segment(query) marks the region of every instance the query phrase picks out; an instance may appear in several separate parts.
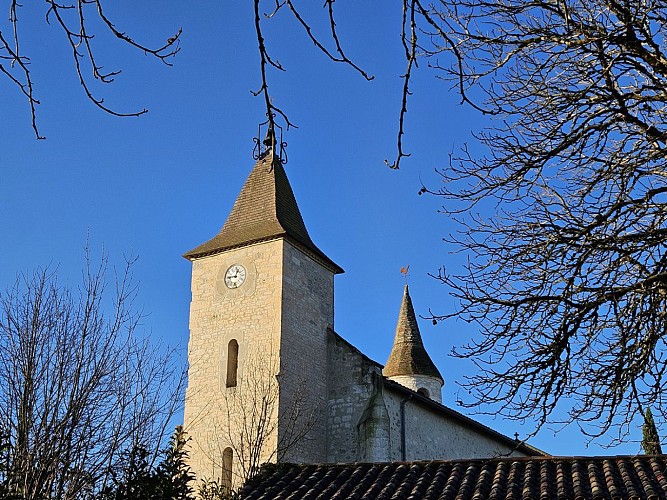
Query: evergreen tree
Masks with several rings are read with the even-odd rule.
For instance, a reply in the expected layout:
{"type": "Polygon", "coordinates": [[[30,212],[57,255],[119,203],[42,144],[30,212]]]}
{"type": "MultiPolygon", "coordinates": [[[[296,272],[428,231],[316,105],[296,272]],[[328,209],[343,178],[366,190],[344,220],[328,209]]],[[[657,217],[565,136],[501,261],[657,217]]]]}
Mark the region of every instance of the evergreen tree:
{"type": "Polygon", "coordinates": [[[643,425],[642,430],[643,437],[641,445],[645,454],[650,455],[662,454],[659,436],[657,430],[650,408],[647,408],[643,425]]]}
{"type": "Polygon", "coordinates": [[[150,455],[144,446],[136,446],[128,453],[125,465],[121,468],[120,472],[114,475],[113,485],[105,488],[98,496],[98,500],[192,500],[193,490],[189,483],[195,479],[186,463],[187,455],[185,448],[187,441],[182,427],[178,425],[170,441],[169,446],[161,452],[162,460],[155,468],[149,460],[150,455]]]}
{"type": "Polygon", "coordinates": [[[198,489],[199,497],[203,500],[227,500],[229,497],[229,489],[225,487],[217,481],[213,480],[203,479],[200,483],[198,489]]]}
{"type": "Polygon", "coordinates": [[[187,441],[186,434],[181,426],[177,426],[171,439],[169,447],[164,451],[164,459],[158,466],[155,475],[157,482],[160,498],[174,500],[187,500],[192,498],[193,490],[190,484],[195,478],[186,462],[187,458],[187,452],[185,448],[187,441]]]}
{"type": "Polygon", "coordinates": [[[145,447],[136,444],[126,455],[126,462],[118,473],[112,474],[113,480],[113,485],[105,487],[98,496],[98,500],[150,500],[157,499],[157,482],[151,466],[148,460],[149,454],[145,447]]]}

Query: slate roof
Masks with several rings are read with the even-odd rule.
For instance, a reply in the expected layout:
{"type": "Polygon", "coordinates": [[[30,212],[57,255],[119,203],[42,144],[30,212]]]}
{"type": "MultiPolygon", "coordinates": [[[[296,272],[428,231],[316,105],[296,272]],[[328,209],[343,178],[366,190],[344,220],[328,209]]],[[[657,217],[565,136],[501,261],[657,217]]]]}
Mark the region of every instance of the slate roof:
{"type": "Polygon", "coordinates": [[[382,373],[387,377],[406,375],[424,375],[437,378],[444,383],[442,376],[428,354],[423,344],[409,292],[408,286],[405,285],[404,292],[396,329],[394,343],[388,360],[382,373]]]}
{"type": "Polygon", "coordinates": [[[315,499],[374,500],[378,499],[409,500],[427,499],[456,500],[538,500],[667,499],[667,455],[643,456],[505,458],[450,461],[305,465],[269,464],[263,467],[258,475],[247,483],[241,491],[240,498],[251,500],[298,500],[315,499]]]}
{"type": "Polygon", "coordinates": [[[223,227],[215,237],[184,254],[184,257],[190,260],[248,244],[282,237],[286,237],[316,257],[337,274],[344,271],[327,257],[313,242],[308,233],[283,166],[278,157],[270,150],[257,161],[241,190],[231,211],[223,227]]]}

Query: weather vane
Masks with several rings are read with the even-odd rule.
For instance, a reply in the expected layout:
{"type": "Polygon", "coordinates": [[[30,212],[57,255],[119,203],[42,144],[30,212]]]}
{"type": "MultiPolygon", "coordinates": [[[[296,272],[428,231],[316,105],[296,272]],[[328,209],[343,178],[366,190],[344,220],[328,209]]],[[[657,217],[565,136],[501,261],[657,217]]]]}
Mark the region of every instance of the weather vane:
{"type": "Polygon", "coordinates": [[[408,283],[409,271],[410,265],[405,266],[407,267],[401,267],[400,271],[403,276],[405,280],[405,284],[407,285],[408,283]]]}
{"type": "Polygon", "coordinates": [[[287,143],[283,141],[282,134],[283,130],[281,126],[276,123],[272,118],[275,118],[275,113],[272,113],[272,116],[258,125],[258,135],[252,139],[255,144],[253,151],[253,159],[258,160],[266,155],[269,151],[273,151],[276,158],[284,165],[288,162],[286,151],[287,143]],[[266,131],[265,138],[261,141],[262,130],[266,125],[266,131]],[[277,141],[275,128],[278,128],[279,137],[277,141]]]}

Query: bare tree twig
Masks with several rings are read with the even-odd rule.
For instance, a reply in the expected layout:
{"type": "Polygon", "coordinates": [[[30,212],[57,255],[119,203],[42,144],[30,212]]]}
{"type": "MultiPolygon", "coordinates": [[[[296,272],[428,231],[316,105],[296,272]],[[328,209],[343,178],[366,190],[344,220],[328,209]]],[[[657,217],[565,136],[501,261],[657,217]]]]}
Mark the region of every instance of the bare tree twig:
{"type": "MultiPolygon", "coordinates": [[[[102,66],[96,60],[95,49],[92,42],[95,34],[89,33],[88,28],[91,24],[88,20],[88,16],[95,15],[113,36],[122,42],[158,59],[167,65],[172,66],[170,59],[178,53],[179,47],[180,30],[164,44],[156,49],[137,42],[125,33],[119,31],[105,14],[102,6],[103,0],[74,0],[70,3],[64,3],[53,0],[47,0],[45,19],[48,24],[55,19],[55,23],[65,35],[71,48],[74,65],[80,84],[87,98],[105,112],[117,116],[138,116],[147,112],[146,108],[133,112],[120,112],[104,103],[104,99],[95,97],[86,73],[89,69],[93,79],[101,83],[111,83],[121,70],[102,73],[102,66]]],[[[34,97],[34,84],[29,66],[30,59],[22,54],[20,40],[23,35],[20,28],[18,11],[21,6],[16,0],[12,0],[10,5],[11,45],[4,33],[0,29],[0,59],[8,60],[9,64],[0,66],[0,72],[28,98],[33,129],[38,139],[44,139],[37,125],[37,113],[36,106],[41,102],[34,97]]]]}
{"type": "Polygon", "coordinates": [[[473,155],[466,147],[440,171],[444,184],[437,192],[447,200],[443,211],[459,221],[461,231],[448,239],[469,257],[464,271],[451,275],[443,269],[435,276],[450,287],[460,306],[454,313],[432,315],[436,322],[455,315],[479,326],[480,331],[454,354],[473,360],[479,371],[464,382],[471,396],[463,405],[517,419],[534,418],[538,425],[575,423],[593,439],[603,438],[612,443],[624,440],[647,407],[657,408],[665,418],[667,407],[664,393],[667,319],[667,176],[664,171],[667,103],[667,59],[660,48],[667,29],[667,5],[657,0],[639,2],[550,0],[494,2],[482,0],[452,0],[420,13],[431,34],[422,57],[433,58],[449,50],[454,56],[450,65],[437,62],[431,65],[444,80],[453,82],[464,100],[500,118],[475,137],[485,153],[473,155]],[[478,207],[491,207],[493,216],[476,214],[478,207]],[[557,419],[555,409],[564,406],[567,414],[557,419]]]}
{"type": "Polygon", "coordinates": [[[397,148],[398,150],[396,160],[391,164],[386,158],[384,161],[389,168],[398,169],[402,158],[411,155],[404,153],[402,144],[404,132],[405,118],[407,111],[407,101],[410,94],[409,85],[412,74],[413,66],[416,66],[417,38],[415,18],[415,10],[416,0],[403,0],[403,7],[402,30],[401,39],[404,49],[407,66],[406,72],[402,77],[404,81],[401,99],[401,109],[398,122],[399,128],[397,139],[397,148]],[[410,38],[408,38],[406,27],[408,23],[409,16],[409,27],[410,38]]]}
{"type": "Polygon", "coordinates": [[[334,41],[336,48],[337,56],[333,54],[322,44],[318,38],[314,36],[311,26],[307,23],[296,8],[291,0],[286,0],[286,3],[289,7],[293,15],[302,26],[313,43],[320,50],[330,59],[335,62],[345,63],[353,68],[363,76],[366,80],[370,81],[375,78],[362,69],[346,56],[342,48],[338,37],[334,15],[334,10],[333,6],[334,0],[325,0],[326,7],[327,5],[331,36],[334,41]]]}
{"type": "MultiPolygon", "coordinates": [[[[346,55],[340,42],[335,21],[333,0],[325,0],[331,37],[335,47],[335,53],[325,47],[321,39],[314,34],[312,29],[292,0],[274,0],[273,9],[270,13],[265,14],[265,19],[271,19],[285,6],[303,28],[308,37],[321,52],[332,61],[342,63],[351,67],[369,81],[374,78],[362,69],[346,55]]],[[[284,72],[284,69],[279,62],[271,58],[267,50],[261,23],[261,0],[254,0],[254,21],[259,53],[261,80],[260,88],[252,94],[256,96],[262,96],[268,119],[268,128],[276,129],[275,117],[279,116],[284,122],[287,130],[292,127],[296,128],[282,109],[275,104],[269,93],[267,66],[284,72]]]]}
{"type": "Polygon", "coordinates": [[[0,295],[0,416],[12,451],[9,472],[20,498],[77,498],[85,492],[92,492],[104,487],[126,452],[137,444],[158,453],[168,423],[181,401],[185,372],[174,363],[173,352],[161,352],[135,331],[140,317],[131,307],[137,288],[132,284],[129,266],[117,277],[115,295],[111,303],[107,302],[106,259],[95,269],[88,259],[78,293],[59,285],[54,272],[46,269],[18,278],[15,287],[0,295]]]}

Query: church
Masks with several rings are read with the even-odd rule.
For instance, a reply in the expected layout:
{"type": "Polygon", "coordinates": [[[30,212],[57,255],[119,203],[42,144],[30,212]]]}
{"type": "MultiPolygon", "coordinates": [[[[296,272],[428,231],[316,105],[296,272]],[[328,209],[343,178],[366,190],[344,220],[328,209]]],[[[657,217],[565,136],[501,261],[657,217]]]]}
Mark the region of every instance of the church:
{"type": "Polygon", "coordinates": [[[278,153],[274,153],[275,138],[270,133],[220,233],[183,255],[192,263],[188,384],[185,401],[184,428],[190,438],[189,465],[198,480],[212,481],[224,491],[238,490],[239,498],[261,500],[316,498],[374,500],[378,498],[475,500],[486,499],[667,499],[667,455],[647,455],[584,457],[556,457],[502,434],[442,404],[443,377],[423,345],[408,287],[404,289],[391,353],[384,366],[370,359],[336,332],[334,325],[334,276],[343,272],[310,238],[278,153]]]}
{"type": "Polygon", "coordinates": [[[309,236],[282,163],[270,140],[251,172],[219,234],[183,255],[192,262],[188,385],[186,393],[184,427],[191,440],[190,465],[197,478],[219,481],[227,487],[238,487],[265,462],[308,464],[400,461],[546,455],[542,451],[500,433],[442,404],[443,377],[424,348],[407,284],[403,292],[392,351],[384,367],[340,336],[334,329],[334,278],[344,270],[319,249],[309,236]]]}

